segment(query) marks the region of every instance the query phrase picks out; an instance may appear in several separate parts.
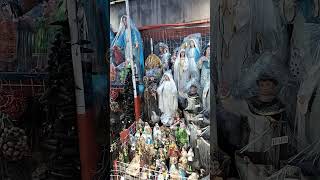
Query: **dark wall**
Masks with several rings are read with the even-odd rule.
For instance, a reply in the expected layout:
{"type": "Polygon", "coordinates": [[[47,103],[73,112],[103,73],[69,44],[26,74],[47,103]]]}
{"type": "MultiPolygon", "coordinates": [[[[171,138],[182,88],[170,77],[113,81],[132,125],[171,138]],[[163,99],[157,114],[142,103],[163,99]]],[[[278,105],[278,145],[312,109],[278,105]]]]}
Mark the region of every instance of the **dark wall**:
{"type": "MultiPolygon", "coordinates": [[[[129,0],[130,8],[130,13],[132,18],[134,22],[138,27],[147,25],[172,23],[187,22],[198,20],[209,19],[210,17],[210,0],[129,0]]],[[[125,2],[110,5],[110,22],[115,31],[118,27],[121,16],[125,14],[125,2]]]]}

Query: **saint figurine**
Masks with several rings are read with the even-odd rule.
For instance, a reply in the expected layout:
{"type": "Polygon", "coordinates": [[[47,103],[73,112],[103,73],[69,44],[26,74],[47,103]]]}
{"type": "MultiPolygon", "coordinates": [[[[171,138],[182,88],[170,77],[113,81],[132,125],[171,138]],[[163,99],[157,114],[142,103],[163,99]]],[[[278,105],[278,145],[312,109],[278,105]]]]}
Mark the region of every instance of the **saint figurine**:
{"type": "Polygon", "coordinates": [[[161,121],[164,125],[169,126],[172,124],[173,118],[178,108],[178,94],[175,82],[174,81],[170,70],[163,75],[163,76],[160,82],[160,84],[157,90],[158,96],[158,102],[159,108],[162,113],[161,117],[161,121]]]}
{"type": "Polygon", "coordinates": [[[180,179],[186,180],[184,179],[186,179],[186,170],[184,166],[185,165],[183,165],[179,163],[178,166],[179,173],[180,179]]]}
{"type": "Polygon", "coordinates": [[[157,95],[157,91],[158,83],[159,83],[162,76],[161,64],[161,60],[154,54],[150,54],[146,60],[145,64],[145,68],[146,70],[145,75],[143,79],[145,88],[144,93],[144,99],[143,103],[144,113],[144,119],[146,119],[149,123],[153,124],[155,123],[153,120],[153,116],[160,113],[159,110],[157,103],[158,99],[157,95]]]}
{"type": "Polygon", "coordinates": [[[202,109],[201,99],[199,94],[198,91],[198,85],[196,83],[192,83],[187,94],[184,94],[183,96],[187,101],[187,102],[186,106],[184,110],[192,114],[198,114],[202,109]]]}
{"type": "Polygon", "coordinates": [[[179,147],[184,147],[188,146],[189,142],[189,136],[185,125],[184,122],[181,122],[175,134],[177,141],[179,147]]]}
{"type": "Polygon", "coordinates": [[[188,153],[184,147],[182,147],[181,153],[181,157],[186,157],[187,159],[188,153]]]}
{"type": "Polygon", "coordinates": [[[179,49],[180,48],[175,48],[172,54],[170,61],[170,68],[174,73],[174,70],[173,65],[174,65],[178,55],[179,49]]]}
{"type": "Polygon", "coordinates": [[[208,46],[205,51],[204,54],[205,55],[201,57],[197,64],[197,66],[200,72],[200,81],[201,89],[203,89],[206,83],[210,82],[210,46],[208,46]]]}
{"type": "Polygon", "coordinates": [[[199,179],[199,175],[196,173],[192,173],[188,178],[187,180],[198,180],[199,179]]]}
{"type": "Polygon", "coordinates": [[[222,101],[223,106],[227,111],[235,113],[244,118],[248,128],[242,134],[244,143],[247,144],[242,150],[243,154],[255,163],[260,164],[271,164],[278,169],[280,160],[285,160],[287,155],[287,144],[277,145],[272,146],[272,138],[285,136],[288,126],[286,126],[286,114],[284,105],[277,96],[276,88],[278,84],[276,78],[269,74],[262,72],[256,82],[258,87],[258,94],[245,100],[237,99],[229,95],[227,90],[222,91],[229,96],[223,96],[222,101]],[[261,157],[263,158],[256,158],[261,157]]]}
{"type": "Polygon", "coordinates": [[[192,164],[194,160],[194,156],[195,156],[193,151],[192,147],[191,147],[188,152],[188,170],[191,171],[192,171],[192,164]]]}
{"type": "Polygon", "coordinates": [[[147,144],[149,145],[153,143],[152,132],[152,130],[148,123],[146,121],[145,125],[143,135],[142,135],[146,141],[146,145],[147,144]]]}
{"type": "Polygon", "coordinates": [[[128,63],[130,59],[129,54],[129,48],[132,48],[132,50],[134,61],[137,67],[138,76],[139,84],[139,93],[143,93],[144,89],[143,84],[144,68],[144,64],[143,45],[141,35],[139,31],[130,18],[130,20],[131,38],[133,47],[129,47],[129,43],[128,26],[128,21],[127,16],[123,15],[121,18],[119,30],[117,35],[112,46],[113,47],[117,46],[125,50],[125,54],[126,60],[128,63]]]}
{"type": "Polygon", "coordinates": [[[159,52],[160,50],[159,56],[161,60],[162,67],[164,72],[170,69],[169,66],[170,60],[170,56],[171,56],[169,52],[169,49],[167,45],[161,42],[159,44],[159,52]]]}
{"type": "Polygon", "coordinates": [[[174,65],[174,79],[179,93],[184,93],[186,90],[187,83],[191,81],[197,82],[199,79],[199,75],[197,67],[194,61],[189,60],[185,53],[186,53],[185,49],[181,49],[178,55],[174,65]]]}
{"type": "Polygon", "coordinates": [[[162,137],[162,133],[160,127],[158,123],[156,123],[153,129],[153,135],[154,139],[160,139],[162,137]]]}
{"type": "Polygon", "coordinates": [[[189,46],[187,50],[187,56],[190,61],[194,61],[196,63],[198,62],[200,55],[200,50],[198,46],[198,45],[194,39],[190,39],[189,42],[189,46]]]}

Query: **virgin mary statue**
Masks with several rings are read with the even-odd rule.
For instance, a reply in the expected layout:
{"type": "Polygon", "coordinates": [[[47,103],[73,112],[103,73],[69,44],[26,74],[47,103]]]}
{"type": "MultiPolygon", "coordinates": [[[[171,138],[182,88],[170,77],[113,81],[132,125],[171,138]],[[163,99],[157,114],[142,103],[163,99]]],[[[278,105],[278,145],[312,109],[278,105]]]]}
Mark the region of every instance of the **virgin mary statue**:
{"type": "Polygon", "coordinates": [[[178,108],[178,94],[175,82],[174,81],[170,70],[166,72],[165,73],[160,82],[160,84],[157,90],[158,96],[158,102],[159,108],[162,114],[161,117],[161,122],[165,125],[170,126],[172,123],[173,117],[175,114],[178,108]]]}
{"type": "Polygon", "coordinates": [[[179,52],[174,65],[174,79],[179,92],[180,93],[184,93],[188,90],[187,87],[187,83],[191,81],[197,82],[199,79],[199,75],[197,67],[194,61],[190,61],[186,55],[185,49],[181,49],[180,52],[179,52]]]}
{"type": "Polygon", "coordinates": [[[197,64],[200,57],[200,50],[198,46],[198,45],[194,39],[190,39],[189,42],[188,46],[189,44],[189,46],[187,50],[187,57],[190,58],[188,59],[193,61],[197,64]]]}
{"type": "MultiPolygon", "coordinates": [[[[130,22],[131,33],[132,45],[132,49],[133,57],[137,67],[138,76],[139,80],[139,92],[143,94],[143,81],[142,79],[144,75],[144,63],[143,46],[142,39],[139,31],[131,19],[130,22]]],[[[112,47],[117,46],[125,50],[125,54],[126,60],[127,62],[129,59],[129,49],[130,47],[128,43],[129,42],[128,31],[127,16],[123,15],[121,18],[119,29],[117,34],[113,42],[112,43],[112,47]]]]}

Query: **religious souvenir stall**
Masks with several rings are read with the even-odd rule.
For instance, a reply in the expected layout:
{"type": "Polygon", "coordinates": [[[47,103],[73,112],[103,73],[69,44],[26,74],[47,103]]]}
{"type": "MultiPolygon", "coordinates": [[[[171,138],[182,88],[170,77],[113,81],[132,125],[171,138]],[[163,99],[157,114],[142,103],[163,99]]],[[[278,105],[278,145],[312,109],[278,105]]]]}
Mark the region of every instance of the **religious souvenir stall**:
{"type": "MultiPolygon", "coordinates": [[[[209,178],[210,150],[210,126],[209,113],[210,109],[209,102],[210,93],[209,68],[210,61],[209,24],[208,20],[200,22],[177,24],[151,26],[139,28],[142,38],[140,42],[143,42],[143,52],[148,55],[144,60],[143,80],[144,84],[143,96],[141,99],[142,110],[140,119],[134,122],[119,133],[118,137],[113,143],[111,147],[113,162],[111,179],[116,179],[184,179],[200,179],[209,178]]],[[[113,58],[117,56],[117,51],[122,50],[114,47],[113,58]]],[[[111,70],[114,70],[117,60],[112,60],[111,70]]],[[[222,168],[218,165],[217,172],[222,168]]]]}

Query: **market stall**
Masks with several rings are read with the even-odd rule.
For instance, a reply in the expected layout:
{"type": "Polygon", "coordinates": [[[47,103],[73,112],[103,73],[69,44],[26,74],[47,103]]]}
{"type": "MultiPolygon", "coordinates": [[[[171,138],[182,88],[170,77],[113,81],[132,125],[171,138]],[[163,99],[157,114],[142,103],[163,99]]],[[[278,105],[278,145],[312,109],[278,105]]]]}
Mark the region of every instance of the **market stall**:
{"type": "Polygon", "coordinates": [[[209,79],[210,67],[210,51],[209,34],[210,26],[208,20],[186,23],[166,24],[136,28],[134,24],[134,19],[130,19],[126,16],[122,16],[119,28],[111,44],[111,58],[110,62],[111,82],[111,98],[112,122],[118,129],[113,131],[111,151],[111,158],[113,163],[111,175],[112,179],[165,179],[169,178],[176,179],[199,179],[209,178],[210,165],[210,125],[209,114],[210,108],[208,104],[210,95],[209,79]],[[130,109],[138,108],[126,100],[130,95],[132,103],[135,88],[140,100],[141,113],[136,121],[131,110],[131,117],[128,116],[130,109]],[[130,61],[131,46],[125,44],[129,42],[132,37],[133,61],[130,61]],[[122,28],[126,27],[128,19],[131,33],[122,28]],[[131,72],[136,72],[136,78],[131,78],[131,72]],[[131,84],[133,79],[137,84],[131,84]],[[142,51],[145,56],[141,59],[142,51]],[[135,69],[131,71],[132,65],[135,69]],[[126,93],[122,92],[127,89],[126,93]]]}

